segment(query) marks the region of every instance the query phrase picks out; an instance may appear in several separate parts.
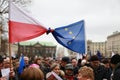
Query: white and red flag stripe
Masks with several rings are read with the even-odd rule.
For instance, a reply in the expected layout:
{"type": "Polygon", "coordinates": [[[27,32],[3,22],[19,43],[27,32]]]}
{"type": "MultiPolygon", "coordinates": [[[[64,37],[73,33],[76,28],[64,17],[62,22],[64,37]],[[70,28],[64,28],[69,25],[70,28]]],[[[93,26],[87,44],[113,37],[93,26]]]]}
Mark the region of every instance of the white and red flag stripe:
{"type": "Polygon", "coordinates": [[[39,36],[43,34],[48,30],[44,27],[36,20],[27,12],[24,10],[23,10],[19,7],[13,2],[10,2],[9,15],[9,42],[12,43],[23,41],[31,39],[39,36]]]}

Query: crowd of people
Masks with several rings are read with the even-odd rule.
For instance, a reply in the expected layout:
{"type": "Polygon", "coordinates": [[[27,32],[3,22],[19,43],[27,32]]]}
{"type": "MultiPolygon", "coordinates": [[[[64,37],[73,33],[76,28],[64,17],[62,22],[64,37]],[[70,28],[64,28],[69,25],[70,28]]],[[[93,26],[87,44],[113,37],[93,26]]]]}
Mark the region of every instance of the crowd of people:
{"type": "Polygon", "coordinates": [[[12,60],[12,63],[9,58],[10,57],[2,58],[4,57],[0,56],[0,69],[1,70],[0,75],[0,80],[120,80],[120,55],[118,54],[116,54],[110,58],[105,58],[101,59],[96,55],[92,55],[89,59],[85,56],[83,56],[83,58],[78,60],[75,58],[70,58],[65,56],[58,60],[59,59],[54,59],[47,57],[43,57],[45,58],[37,57],[32,59],[28,58],[30,57],[24,56],[25,65],[23,69],[22,73],[19,73],[18,68],[19,70],[20,64],[19,59],[17,58],[12,60]]]}

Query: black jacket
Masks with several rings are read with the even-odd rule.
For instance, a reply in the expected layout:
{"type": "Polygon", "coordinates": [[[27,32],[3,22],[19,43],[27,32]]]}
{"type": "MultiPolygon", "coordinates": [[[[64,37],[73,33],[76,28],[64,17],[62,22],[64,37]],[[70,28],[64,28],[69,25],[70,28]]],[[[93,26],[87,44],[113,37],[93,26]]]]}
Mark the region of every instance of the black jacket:
{"type": "MultiPolygon", "coordinates": [[[[106,68],[102,65],[98,65],[100,66],[96,69],[94,69],[91,65],[90,63],[89,66],[90,67],[93,69],[94,73],[94,80],[101,80],[105,79],[110,80],[108,78],[108,74],[106,68]]],[[[88,65],[87,64],[87,66],[88,66],[88,65]]]]}
{"type": "Polygon", "coordinates": [[[120,80],[120,63],[118,63],[113,72],[112,80],[120,80]]]}

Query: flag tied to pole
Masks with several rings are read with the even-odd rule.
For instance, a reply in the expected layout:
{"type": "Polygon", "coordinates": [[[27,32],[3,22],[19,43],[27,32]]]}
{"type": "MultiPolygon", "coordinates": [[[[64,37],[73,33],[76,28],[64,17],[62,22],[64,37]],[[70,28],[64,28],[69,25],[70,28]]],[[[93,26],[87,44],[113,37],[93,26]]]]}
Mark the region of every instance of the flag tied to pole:
{"type": "Polygon", "coordinates": [[[12,2],[10,2],[9,19],[9,42],[12,43],[28,40],[39,36],[45,33],[45,32],[47,33],[52,32],[53,35],[58,42],[59,43],[65,47],[71,50],[79,53],[84,54],[86,49],[85,40],[85,35],[84,20],[78,22],[65,26],[58,28],[57,28],[54,30],[48,30],[38,22],[38,21],[31,17],[31,15],[26,12],[19,7],[15,4],[12,2]]]}

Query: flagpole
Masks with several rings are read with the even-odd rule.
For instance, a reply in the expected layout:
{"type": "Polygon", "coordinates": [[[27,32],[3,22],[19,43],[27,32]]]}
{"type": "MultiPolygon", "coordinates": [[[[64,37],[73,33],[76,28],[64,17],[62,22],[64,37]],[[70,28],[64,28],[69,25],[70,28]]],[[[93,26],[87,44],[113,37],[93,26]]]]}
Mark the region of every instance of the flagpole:
{"type": "MultiPolygon", "coordinates": [[[[12,67],[12,57],[11,57],[11,44],[10,41],[9,41],[10,39],[8,39],[8,42],[9,44],[8,44],[9,45],[8,48],[9,48],[10,68],[12,67]]],[[[10,19],[10,3],[12,2],[12,0],[9,0],[9,5],[8,6],[9,6],[9,15],[8,15],[9,18],[8,19],[10,19]]],[[[9,30],[8,30],[8,35],[9,35],[9,30]]],[[[10,27],[10,25],[9,26],[10,27]]],[[[10,36],[9,37],[10,38],[10,36]]],[[[8,28],[9,29],[9,28],[8,28]]]]}
{"type": "Polygon", "coordinates": [[[84,20],[84,28],[85,40],[85,53],[83,53],[87,55],[87,44],[86,33],[86,26],[85,28],[86,25],[84,20]]]}
{"type": "Polygon", "coordinates": [[[12,66],[12,61],[11,50],[11,44],[9,42],[9,52],[10,64],[10,69],[12,66]]]}

